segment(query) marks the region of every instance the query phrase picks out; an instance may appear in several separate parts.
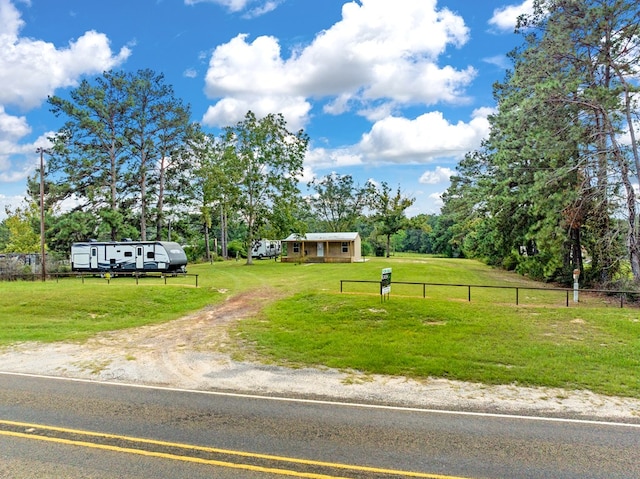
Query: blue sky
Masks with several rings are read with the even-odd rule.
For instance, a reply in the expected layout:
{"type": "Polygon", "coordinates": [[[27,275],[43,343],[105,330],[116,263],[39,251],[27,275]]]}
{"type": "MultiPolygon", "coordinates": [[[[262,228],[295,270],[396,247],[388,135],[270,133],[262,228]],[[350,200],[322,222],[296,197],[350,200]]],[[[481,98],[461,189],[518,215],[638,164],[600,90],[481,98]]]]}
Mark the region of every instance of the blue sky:
{"type": "Polygon", "coordinates": [[[463,153],[476,149],[489,132],[486,117],[494,107],[491,84],[504,78],[508,52],[522,41],[513,31],[517,15],[530,10],[533,0],[111,0],[104,2],[81,0],[0,0],[0,219],[5,218],[4,206],[17,207],[25,194],[26,179],[39,164],[38,147],[48,147],[47,137],[62,125],[47,109],[47,95],[66,95],[81,79],[94,77],[109,69],[135,71],[146,67],[163,74],[178,96],[191,105],[194,119],[212,132],[241,120],[249,108],[259,115],[283,112],[291,131],[303,127],[311,139],[302,182],[334,172],[352,175],[359,184],[384,181],[417,200],[408,214],[437,213],[440,205],[439,195],[449,186],[449,177],[463,153]]]}

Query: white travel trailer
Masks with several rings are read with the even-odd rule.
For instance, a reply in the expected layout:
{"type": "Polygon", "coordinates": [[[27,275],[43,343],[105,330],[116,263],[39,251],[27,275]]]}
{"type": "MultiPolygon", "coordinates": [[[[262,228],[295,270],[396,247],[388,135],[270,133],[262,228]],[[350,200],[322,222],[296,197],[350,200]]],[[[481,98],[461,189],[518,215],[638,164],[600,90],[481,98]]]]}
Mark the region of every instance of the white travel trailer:
{"type": "Polygon", "coordinates": [[[257,239],[252,241],[251,253],[252,257],[261,259],[264,258],[273,258],[279,256],[281,253],[281,242],[276,240],[262,239],[257,239]]]}
{"type": "Polygon", "coordinates": [[[186,273],[187,258],[183,249],[178,243],[159,241],[140,241],[100,242],[92,241],[88,242],[74,243],[71,248],[71,265],[72,271],[83,272],[153,272],[186,273]]]}

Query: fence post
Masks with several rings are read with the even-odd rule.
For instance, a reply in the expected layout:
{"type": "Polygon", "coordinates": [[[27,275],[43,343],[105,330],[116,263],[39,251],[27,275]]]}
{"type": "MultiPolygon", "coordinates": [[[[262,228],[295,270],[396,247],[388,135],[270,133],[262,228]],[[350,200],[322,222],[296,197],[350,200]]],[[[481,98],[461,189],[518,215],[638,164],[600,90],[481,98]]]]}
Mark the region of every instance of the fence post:
{"type": "Polygon", "coordinates": [[[340,291],[342,294],[343,290],[343,280],[340,280],[340,291]]]}
{"type": "Polygon", "coordinates": [[[519,288],[517,287],[515,288],[516,292],[516,305],[519,305],[519,288]]]}
{"type": "Polygon", "coordinates": [[[426,283],[423,283],[423,299],[426,298],[426,283]]]}
{"type": "Polygon", "coordinates": [[[469,285],[468,288],[468,301],[471,302],[471,285],[469,285]]]}

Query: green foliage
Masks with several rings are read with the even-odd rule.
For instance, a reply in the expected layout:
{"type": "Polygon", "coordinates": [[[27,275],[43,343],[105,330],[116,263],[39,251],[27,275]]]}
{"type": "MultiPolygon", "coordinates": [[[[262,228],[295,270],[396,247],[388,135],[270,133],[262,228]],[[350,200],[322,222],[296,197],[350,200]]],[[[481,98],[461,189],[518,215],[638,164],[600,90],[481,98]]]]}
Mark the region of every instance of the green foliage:
{"type": "Polygon", "coordinates": [[[546,281],[570,281],[573,269],[584,270],[583,252],[591,258],[589,280],[605,286],[620,274],[621,257],[628,256],[634,278],[640,278],[640,239],[637,226],[636,195],[633,185],[640,170],[640,155],[634,140],[629,148],[621,146],[617,139],[622,132],[634,131],[632,92],[638,88],[630,65],[640,60],[640,50],[628,51],[628,44],[635,43],[640,7],[637,3],[620,0],[586,0],[582,2],[541,0],[535,3],[534,13],[519,20],[525,44],[511,53],[513,68],[494,90],[499,110],[490,117],[491,134],[480,151],[468,154],[458,166],[458,174],[451,178],[451,186],[443,196],[442,219],[436,227],[442,232],[434,249],[452,255],[460,248],[465,256],[480,258],[494,265],[502,265],[546,281]],[[624,210],[628,222],[623,227],[614,219],[624,210]]]}
{"type": "Polygon", "coordinates": [[[243,258],[247,258],[247,249],[243,241],[237,239],[229,242],[228,247],[228,251],[229,257],[234,258],[240,257],[243,258]]]}
{"type": "Polygon", "coordinates": [[[310,205],[317,216],[321,221],[323,231],[336,232],[347,232],[354,231],[358,220],[363,214],[364,209],[372,202],[375,189],[372,183],[368,182],[362,187],[355,184],[351,175],[340,175],[335,172],[320,179],[314,178],[308,185],[314,193],[309,199],[310,205]]]}
{"type": "Polygon", "coordinates": [[[6,245],[9,243],[11,234],[9,229],[6,223],[6,218],[0,222],[0,251],[6,251],[6,245]]]}
{"type": "Polygon", "coordinates": [[[34,227],[34,223],[39,224],[39,217],[35,205],[31,207],[17,208],[13,211],[7,211],[8,217],[2,222],[7,233],[6,240],[3,251],[13,253],[32,253],[40,251],[40,235],[34,227]]]}
{"type": "MultiPolygon", "coordinates": [[[[250,244],[257,236],[260,228],[267,224],[272,217],[277,206],[293,211],[296,203],[301,202],[296,178],[302,174],[304,157],[308,146],[309,138],[302,130],[294,133],[287,130],[286,122],[281,114],[271,114],[261,119],[256,118],[255,114],[249,110],[245,116],[244,120],[232,127],[228,127],[222,140],[226,157],[225,172],[229,179],[231,204],[242,216],[247,228],[246,244],[250,244]]],[[[247,255],[247,265],[252,263],[251,255],[247,255]]],[[[279,221],[293,215],[278,216],[279,221]]],[[[279,229],[284,229],[280,224],[279,229]]]]}
{"type": "Polygon", "coordinates": [[[367,241],[362,241],[361,244],[361,253],[362,257],[372,256],[373,252],[373,248],[371,244],[367,241]]]}
{"type": "Polygon", "coordinates": [[[399,186],[394,196],[391,189],[387,183],[382,182],[379,188],[377,188],[372,192],[371,207],[373,212],[372,219],[376,226],[375,234],[386,237],[386,255],[390,257],[391,243],[391,237],[409,224],[408,220],[405,215],[405,211],[415,202],[414,198],[403,197],[399,186]]]}
{"type": "Polygon", "coordinates": [[[79,205],[76,210],[95,215],[99,224],[96,229],[108,228],[108,238],[115,240],[125,236],[146,239],[147,219],[153,215],[156,226],[156,237],[160,236],[163,227],[165,199],[179,189],[188,164],[182,161],[181,148],[192,133],[189,108],[174,96],[172,88],[164,83],[164,77],[149,70],[141,70],[135,73],[107,72],[92,81],[86,80],[70,92],[68,98],[53,96],[48,101],[54,114],[66,120],[63,127],[56,133],[50,163],[52,176],[55,180],[47,197],[57,202],[72,197],[79,205]]]}

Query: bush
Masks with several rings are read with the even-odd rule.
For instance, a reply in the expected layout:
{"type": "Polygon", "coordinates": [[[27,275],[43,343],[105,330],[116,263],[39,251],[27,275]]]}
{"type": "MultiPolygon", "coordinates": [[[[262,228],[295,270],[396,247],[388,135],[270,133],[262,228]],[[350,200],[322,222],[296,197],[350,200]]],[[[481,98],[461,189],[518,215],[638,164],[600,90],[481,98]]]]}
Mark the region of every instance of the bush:
{"type": "Polygon", "coordinates": [[[365,241],[361,243],[361,253],[362,257],[371,256],[373,252],[373,249],[370,243],[369,243],[365,241]]]}
{"type": "Polygon", "coordinates": [[[234,258],[238,256],[245,258],[247,257],[247,252],[245,246],[242,241],[238,240],[233,240],[228,243],[227,248],[229,257],[234,258]]]}

